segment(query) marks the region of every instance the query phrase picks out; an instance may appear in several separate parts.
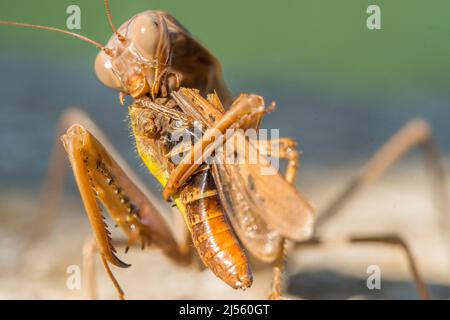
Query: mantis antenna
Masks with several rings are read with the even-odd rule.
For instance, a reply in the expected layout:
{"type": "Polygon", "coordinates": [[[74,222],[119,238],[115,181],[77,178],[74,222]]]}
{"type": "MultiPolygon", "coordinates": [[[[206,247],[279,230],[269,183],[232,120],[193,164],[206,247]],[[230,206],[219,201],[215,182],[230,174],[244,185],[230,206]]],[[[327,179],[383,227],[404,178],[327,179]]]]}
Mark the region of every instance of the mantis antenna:
{"type": "Polygon", "coordinates": [[[109,6],[109,2],[108,0],[104,0],[105,9],[109,24],[112,30],[117,36],[120,41],[124,43],[125,39],[118,31],[113,22],[111,12],[109,6]]]}
{"type": "Polygon", "coordinates": [[[102,50],[109,55],[111,55],[111,50],[105,47],[101,44],[85,36],[72,32],[65,30],[52,27],[45,26],[26,23],[15,22],[9,21],[4,21],[0,20],[0,25],[9,25],[21,27],[26,27],[50,31],[61,33],[72,36],[81,40],[89,43],[93,45],[102,50]]]}

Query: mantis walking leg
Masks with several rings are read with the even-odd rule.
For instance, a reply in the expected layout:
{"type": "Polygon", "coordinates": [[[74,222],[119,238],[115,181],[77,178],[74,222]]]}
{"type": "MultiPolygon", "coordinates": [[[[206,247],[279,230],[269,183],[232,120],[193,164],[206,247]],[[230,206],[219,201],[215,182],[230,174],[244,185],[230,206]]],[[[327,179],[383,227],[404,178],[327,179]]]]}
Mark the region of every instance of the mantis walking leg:
{"type": "Polygon", "coordinates": [[[412,120],[386,142],[372,157],[361,171],[351,180],[328,206],[319,213],[316,223],[316,228],[319,230],[329,220],[339,212],[342,207],[367,185],[378,180],[387,169],[399,160],[409,151],[415,147],[420,147],[424,155],[425,163],[427,167],[432,184],[432,191],[436,206],[437,211],[441,214],[442,220],[440,226],[450,226],[450,213],[445,174],[439,155],[436,143],[429,124],[423,120],[412,120]]]}
{"type": "MultiPolygon", "coordinates": [[[[428,290],[412,253],[406,242],[399,235],[385,234],[387,235],[363,236],[353,236],[348,238],[348,243],[376,243],[394,245],[398,246],[404,251],[418,294],[421,299],[429,299],[430,297],[428,290]]],[[[296,149],[296,143],[290,139],[285,138],[271,141],[271,143],[267,145],[272,147],[278,145],[280,158],[288,159],[288,165],[285,174],[286,180],[291,183],[295,183],[295,179],[299,163],[299,153],[296,149]]],[[[279,299],[282,297],[281,292],[282,276],[284,272],[287,242],[286,238],[280,245],[280,253],[275,262],[272,287],[269,297],[271,299],[279,299]]],[[[305,244],[319,244],[324,243],[324,240],[320,240],[316,237],[308,241],[296,244],[298,246],[302,246],[305,244]]],[[[258,149],[265,154],[270,155],[270,150],[266,150],[258,149]]],[[[333,243],[330,239],[329,243],[333,243]]]]}
{"type": "Polygon", "coordinates": [[[311,239],[302,243],[297,243],[296,246],[300,246],[302,247],[312,245],[325,245],[336,246],[343,243],[354,244],[363,244],[374,243],[397,246],[401,248],[404,253],[415,284],[416,290],[420,299],[430,299],[430,295],[427,287],[421,275],[413,254],[405,241],[399,236],[395,234],[380,234],[382,235],[366,236],[352,236],[342,239],[323,239],[319,237],[314,237],[311,239]]]}

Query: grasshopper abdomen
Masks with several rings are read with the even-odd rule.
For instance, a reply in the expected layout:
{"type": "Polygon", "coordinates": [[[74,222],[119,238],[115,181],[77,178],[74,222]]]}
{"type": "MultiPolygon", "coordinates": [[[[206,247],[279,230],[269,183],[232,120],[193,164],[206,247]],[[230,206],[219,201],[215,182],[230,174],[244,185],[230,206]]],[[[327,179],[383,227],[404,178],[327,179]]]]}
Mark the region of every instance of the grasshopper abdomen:
{"type": "Polygon", "coordinates": [[[242,247],[231,229],[221,205],[214,181],[209,170],[204,170],[195,174],[181,192],[180,197],[186,208],[186,215],[188,226],[191,231],[193,242],[204,264],[213,271],[213,273],[234,288],[240,288],[244,289],[250,286],[252,282],[252,275],[248,260],[242,247]]]}

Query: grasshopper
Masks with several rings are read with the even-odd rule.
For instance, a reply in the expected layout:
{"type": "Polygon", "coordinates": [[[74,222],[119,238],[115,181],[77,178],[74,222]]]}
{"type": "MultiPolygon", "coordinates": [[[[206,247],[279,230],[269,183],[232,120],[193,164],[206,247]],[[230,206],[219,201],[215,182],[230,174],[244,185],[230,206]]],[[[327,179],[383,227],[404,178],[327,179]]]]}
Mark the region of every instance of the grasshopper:
{"type": "MultiPolygon", "coordinates": [[[[124,298],[124,292],[113,275],[109,265],[125,268],[130,266],[119,258],[100,208],[99,201],[127,236],[126,249],[139,242],[143,248],[150,245],[160,248],[164,254],[176,264],[187,266],[193,265],[195,252],[189,248],[193,244],[203,264],[225,283],[236,289],[250,288],[253,280],[250,257],[275,265],[269,297],[276,299],[283,297],[281,287],[285,253],[289,247],[322,244],[325,240],[318,236],[318,229],[366,184],[376,180],[390,166],[410,149],[418,145],[423,147],[436,182],[441,210],[446,210],[445,183],[429,124],[421,120],[412,121],[383,146],[365,167],[316,219],[315,210],[306,197],[295,188],[295,179],[299,164],[299,154],[296,142],[288,138],[280,138],[262,143],[245,137],[241,130],[253,129],[257,131],[264,115],[274,110],[275,104],[266,107],[262,97],[252,94],[243,94],[233,99],[223,79],[221,66],[216,57],[198,41],[170,14],[160,11],[147,11],[137,14],[116,29],[111,16],[108,1],[104,0],[106,12],[113,34],[106,46],[73,32],[49,27],[16,22],[0,21],[0,25],[14,25],[64,33],[95,45],[100,50],[95,62],[95,72],[103,84],[118,91],[120,104],[124,104],[126,95],[134,99],[128,110],[131,129],[139,156],[152,174],[163,187],[162,197],[173,202],[183,217],[190,235],[183,244],[177,241],[169,224],[139,180],[123,162],[112,146],[94,123],[81,111],[70,111],[63,116],[60,125],[64,130],[61,139],[70,163],[94,236],[85,259],[92,259],[92,252],[98,252],[105,268],[117,291],[119,298],[124,298]],[[262,174],[262,169],[272,168],[268,158],[275,156],[288,161],[285,173],[262,174]],[[201,136],[194,142],[178,144],[172,138],[182,133],[193,137],[195,124],[202,124],[201,136]],[[245,161],[228,163],[225,154],[230,147],[232,155],[242,154],[245,161]],[[248,151],[257,154],[260,161],[254,163],[245,158],[248,151]],[[173,161],[173,155],[181,156],[178,162],[173,161]],[[214,156],[214,161],[206,161],[210,156],[214,156]]],[[[353,236],[345,238],[351,243],[373,242],[397,245],[405,249],[420,298],[428,298],[429,294],[406,243],[398,235],[378,235],[365,237],[353,236]]],[[[50,182],[60,179],[56,172],[60,166],[53,163],[50,172],[50,182]]],[[[57,163],[61,156],[53,156],[57,163]]]]}

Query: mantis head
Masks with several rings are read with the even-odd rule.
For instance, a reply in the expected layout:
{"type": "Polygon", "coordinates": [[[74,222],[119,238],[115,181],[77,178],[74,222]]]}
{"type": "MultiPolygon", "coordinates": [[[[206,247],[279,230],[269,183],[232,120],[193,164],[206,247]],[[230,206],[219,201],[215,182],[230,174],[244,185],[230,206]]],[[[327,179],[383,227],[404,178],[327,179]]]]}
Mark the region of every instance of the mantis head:
{"type": "Polygon", "coordinates": [[[136,15],[124,23],[117,30],[112,21],[108,1],[104,0],[108,20],[114,33],[105,46],[87,37],[65,30],[52,27],[9,21],[0,21],[0,25],[11,25],[51,31],[66,34],[77,38],[94,45],[101,50],[95,59],[95,71],[98,78],[103,84],[120,92],[120,100],[122,104],[124,95],[129,95],[136,99],[147,95],[154,99],[159,96],[166,96],[170,85],[179,86],[179,80],[177,75],[170,71],[171,51],[168,27],[162,14],[157,11],[146,11],[136,15]],[[175,76],[175,83],[168,80],[175,76]]]}
{"type": "Polygon", "coordinates": [[[150,94],[153,98],[158,95],[161,88],[162,81],[167,79],[172,75],[169,71],[171,54],[168,37],[168,29],[164,19],[157,12],[151,11],[146,11],[136,15],[121,25],[115,32],[106,45],[98,54],[95,63],[95,71],[100,81],[107,86],[120,91],[122,95],[129,95],[134,98],[138,98],[150,94]]]}

